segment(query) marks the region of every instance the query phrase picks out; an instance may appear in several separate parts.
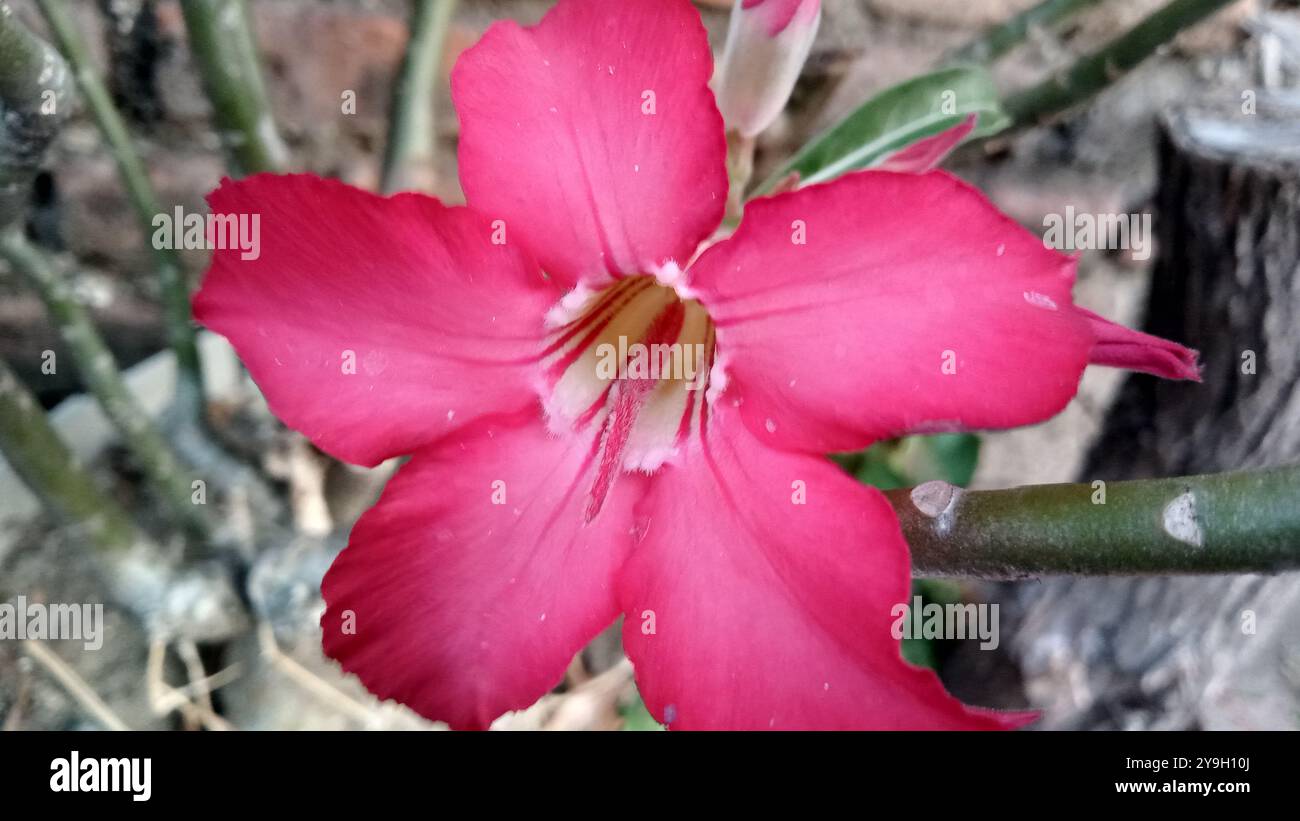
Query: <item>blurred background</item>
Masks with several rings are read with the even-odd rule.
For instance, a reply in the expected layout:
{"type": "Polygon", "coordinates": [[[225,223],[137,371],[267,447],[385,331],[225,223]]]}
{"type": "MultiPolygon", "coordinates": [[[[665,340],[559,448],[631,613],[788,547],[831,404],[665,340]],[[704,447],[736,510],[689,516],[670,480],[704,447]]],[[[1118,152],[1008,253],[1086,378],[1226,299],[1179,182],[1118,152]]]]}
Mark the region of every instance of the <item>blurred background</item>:
{"type": "MultiPolygon", "coordinates": [[[[1076,294],[1081,306],[1202,350],[1206,382],[1199,388],[1090,368],[1077,401],[1043,426],[951,442],[957,464],[930,465],[902,446],[884,457],[911,480],[953,476],[975,487],[1172,475],[1283,463],[1300,458],[1300,363],[1296,324],[1300,299],[1300,7],[1294,1],[1240,0],[1188,30],[1088,102],[1051,121],[961,148],[946,164],[1031,230],[1041,233],[1048,212],[1153,213],[1157,250],[1148,260],[1124,251],[1084,251],[1076,294]],[[1251,375],[1239,367],[1247,350],[1259,361],[1251,375]],[[1241,118],[1247,90],[1260,113],[1241,118]]],[[[364,470],[331,461],[273,419],[222,340],[203,336],[208,412],[226,449],[263,479],[212,491],[224,523],[245,541],[248,562],[235,576],[246,605],[210,637],[160,640],[111,600],[76,531],[59,526],[10,470],[0,464],[0,601],[105,602],[108,636],[101,650],[83,651],[80,641],[48,642],[54,658],[32,655],[20,641],[0,641],[0,723],[7,729],[92,728],[106,724],[101,708],[132,729],[299,729],[435,727],[398,705],[378,703],[319,653],[319,576],[395,466],[364,470]],[[267,506],[284,509],[270,535],[258,524],[267,506]]],[[[944,582],[922,588],[929,598],[999,603],[1002,640],[995,652],[959,640],[908,649],[915,660],[937,667],[952,692],[972,704],[1044,709],[1043,728],[1295,728],[1300,721],[1300,587],[1295,576],[1040,580],[1011,583],[944,582]],[[1246,611],[1258,616],[1253,633],[1241,626],[1246,611]]],[[[251,14],[271,109],[289,151],[288,166],[378,190],[394,82],[406,44],[408,7],[402,0],[253,0],[251,14]]],[[[153,259],[96,124],[82,110],[64,125],[31,191],[26,234],[47,250],[91,314],[147,411],[161,415],[176,382],[153,259]]],[[[167,0],[76,0],[68,8],[128,126],[165,210],[205,213],[204,196],[228,172],[178,4],[167,0]]],[[[758,138],[755,180],[874,93],[917,74],[1037,0],[824,0],[821,30],[786,114],[758,138]]],[[[139,475],[73,367],[42,371],[44,352],[67,353],[38,296],[0,261],[0,355],[47,409],[60,436],[124,506],[167,541],[139,475]]],[[[640,704],[614,630],[578,657],[558,691],[497,725],[515,728],[656,728],[640,704]]],[[[1162,5],[1162,0],[1114,0],[1088,4],[1064,24],[1038,29],[992,66],[1000,88],[1024,89],[1121,34],[1162,5]]],[[[447,202],[463,201],[456,174],[457,123],[446,88],[449,68],[495,19],[536,22],[551,4],[535,0],[460,0],[449,27],[435,82],[435,148],[423,186],[447,202]]],[[[717,53],[725,35],[729,0],[697,2],[717,53]]],[[[48,31],[33,1],[11,0],[14,12],[38,34],[48,31]]],[[[192,280],[205,268],[204,252],[183,251],[192,280]]]]}

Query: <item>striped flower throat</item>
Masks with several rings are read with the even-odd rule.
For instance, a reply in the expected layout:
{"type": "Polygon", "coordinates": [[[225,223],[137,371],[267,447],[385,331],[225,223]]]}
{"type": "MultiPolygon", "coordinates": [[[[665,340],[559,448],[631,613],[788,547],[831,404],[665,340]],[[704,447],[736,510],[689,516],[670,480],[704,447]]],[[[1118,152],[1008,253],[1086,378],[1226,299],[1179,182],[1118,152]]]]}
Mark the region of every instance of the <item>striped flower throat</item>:
{"type": "Polygon", "coordinates": [[[648,274],[618,279],[600,290],[578,288],[553,309],[547,319],[551,329],[543,355],[541,393],[551,430],[560,435],[592,435],[592,458],[597,466],[585,516],[589,522],[598,514],[609,489],[621,471],[654,472],[706,426],[707,404],[721,381],[714,373],[715,331],[713,323],[699,302],[648,274]]]}

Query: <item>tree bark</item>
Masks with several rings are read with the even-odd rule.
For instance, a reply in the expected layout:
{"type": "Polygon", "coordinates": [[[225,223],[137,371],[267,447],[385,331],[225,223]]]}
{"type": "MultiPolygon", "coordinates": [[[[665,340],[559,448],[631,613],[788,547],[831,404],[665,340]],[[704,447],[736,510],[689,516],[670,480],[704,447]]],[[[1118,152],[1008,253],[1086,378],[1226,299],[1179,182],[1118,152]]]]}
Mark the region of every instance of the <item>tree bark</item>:
{"type": "MultiPolygon", "coordinates": [[[[1300,105],[1260,93],[1254,114],[1245,113],[1248,101],[1234,91],[1223,105],[1189,104],[1163,114],[1159,150],[1161,175],[1155,206],[1158,251],[1143,329],[1201,350],[1203,383],[1165,382],[1143,375],[1129,375],[1089,456],[1082,481],[1168,476],[1280,465],[1300,461],[1300,175],[1300,105]]],[[[1294,728],[1300,725],[1300,573],[1271,576],[1239,575],[1113,579],[1066,578],[1020,587],[1011,633],[1031,701],[1045,709],[1043,726],[1061,728],[1294,728]]]]}

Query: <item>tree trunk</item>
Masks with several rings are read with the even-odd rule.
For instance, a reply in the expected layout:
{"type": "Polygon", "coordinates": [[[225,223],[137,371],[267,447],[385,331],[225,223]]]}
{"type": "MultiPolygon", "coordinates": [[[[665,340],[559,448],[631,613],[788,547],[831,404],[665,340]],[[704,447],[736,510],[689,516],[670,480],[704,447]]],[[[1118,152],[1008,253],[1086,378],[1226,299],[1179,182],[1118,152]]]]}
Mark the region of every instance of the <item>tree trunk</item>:
{"type": "MultiPolygon", "coordinates": [[[[1161,175],[1155,204],[1158,251],[1143,329],[1200,350],[1204,382],[1164,382],[1145,375],[1129,375],[1088,458],[1084,481],[1216,472],[1300,461],[1300,162],[1300,102],[1260,95],[1254,115],[1243,112],[1247,100],[1233,94],[1227,107],[1192,105],[1164,113],[1159,148],[1161,175]]],[[[1013,650],[1020,662],[1031,701],[1045,709],[1044,726],[1060,728],[1294,728],[1300,725],[1300,573],[1274,576],[1222,576],[1115,579],[1057,579],[1018,588],[1013,650]]]]}

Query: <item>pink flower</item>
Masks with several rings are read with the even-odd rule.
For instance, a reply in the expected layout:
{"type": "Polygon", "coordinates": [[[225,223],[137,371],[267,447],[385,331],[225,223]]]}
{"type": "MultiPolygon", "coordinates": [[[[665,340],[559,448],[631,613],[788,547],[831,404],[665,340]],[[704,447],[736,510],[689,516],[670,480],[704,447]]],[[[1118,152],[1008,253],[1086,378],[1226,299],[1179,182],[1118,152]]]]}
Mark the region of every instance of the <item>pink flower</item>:
{"type": "Polygon", "coordinates": [[[751,203],[736,234],[695,254],[721,222],[727,190],[722,121],[708,87],[711,60],[703,26],[687,0],[563,0],[534,28],[499,22],[458,62],[451,83],[461,123],[460,171],[469,207],[449,207],[414,193],[385,198],[311,176],[260,176],[224,184],[209,197],[214,213],[262,215],[261,257],[242,261],[237,250],[217,251],[194,307],[199,320],[231,339],[277,415],[333,456],[364,465],[411,453],[376,505],[361,518],[324,581],[324,649],[376,693],[459,728],[484,727],[505,711],[524,708],[556,684],[576,652],[618,616],[645,702],[658,719],[679,728],[1005,728],[1029,719],[966,707],[946,693],[934,674],[901,661],[890,609],[909,597],[909,555],[892,510],[880,492],[853,481],[822,456],[912,431],[1007,427],[1043,421],[1069,403],[1090,356],[1175,376],[1194,376],[1188,352],[1083,314],[1070,301],[1075,264],[999,213],[975,190],[947,174],[866,172],[751,203]],[[597,375],[602,345],[619,339],[705,350],[704,389],[691,391],[685,373],[655,380],[597,375]]]}

